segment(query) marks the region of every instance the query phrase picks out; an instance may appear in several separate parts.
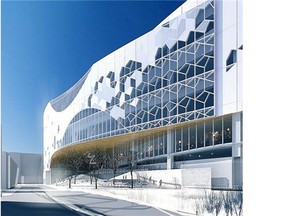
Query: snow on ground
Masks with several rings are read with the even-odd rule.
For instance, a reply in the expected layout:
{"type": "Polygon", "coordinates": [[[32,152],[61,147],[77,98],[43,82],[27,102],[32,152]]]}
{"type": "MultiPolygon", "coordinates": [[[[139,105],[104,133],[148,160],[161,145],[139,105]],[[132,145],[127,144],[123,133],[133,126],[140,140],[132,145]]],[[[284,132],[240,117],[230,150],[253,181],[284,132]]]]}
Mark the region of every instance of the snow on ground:
{"type": "MultiPolygon", "coordinates": [[[[95,189],[95,184],[94,180],[91,186],[90,182],[89,177],[82,177],[77,178],[77,183],[73,185],[74,179],[72,181],[72,189],[68,189],[68,183],[67,181],[60,183],[51,185],[55,188],[59,190],[80,190],[88,193],[101,195],[131,201],[136,203],[149,205],[154,207],[172,211],[179,213],[183,213],[183,215],[196,215],[196,205],[203,203],[202,199],[206,191],[202,189],[189,189],[185,188],[177,189],[147,188],[136,188],[132,189],[118,185],[120,187],[111,187],[112,182],[107,182],[100,179],[98,181],[98,189],[95,189]]],[[[218,216],[224,216],[226,215],[223,208],[218,216]]],[[[206,212],[200,215],[215,215],[215,210],[213,214],[209,214],[206,212]]]]}

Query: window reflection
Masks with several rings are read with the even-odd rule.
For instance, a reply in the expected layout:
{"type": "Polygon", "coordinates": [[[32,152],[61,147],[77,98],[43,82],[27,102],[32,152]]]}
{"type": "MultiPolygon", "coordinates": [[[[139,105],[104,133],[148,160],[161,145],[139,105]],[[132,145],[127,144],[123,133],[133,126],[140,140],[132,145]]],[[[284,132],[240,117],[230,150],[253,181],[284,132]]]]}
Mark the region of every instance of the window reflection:
{"type": "Polygon", "coordinates": [[[224,123],[224,143],[227,143],[232,142],[232,116],[226,116],[223,121],[224,123]]]}
{"type": "Polygon", "coordinates": [[[164,149],[164,154],[167,154],[167,134],[165,131],[164,134],[163,139],[164,137],[163,141],[164,149]]]}
{"type": "Polygon", "coordinates": [[[196,127],[197,126],[193,125],[191,126],[190,127],[190,149],[195,149],[196,147],[196,127]]]}
{"type": "Polygon", "coordinates": [[[204,123],[201,123],[197,124],[197,148],[205,147],[204,146],[204,123]]]}
{"type": "Polygon", "coordinates": [[[183,138],[182,136],[183,144],[183,151],[188,150],[189,148],[189,132],[188,128],[183,128],[182,131],[183,138]]]}
{"type": "Polygon", "coordinates": [[[205,146],[212,146],[213,144],[213,121],[209,120],[211,121],[206,121],[205,124],[205,146]]]}
{"type": "Polygon", "coordinates": [[[158,142],[159,140],[159,155],[163,155],[164,153],[164,147],[163,140],[163,136],[160,136],[158,142]]]}
{"type": "MultiPolygon", "coordinates": [[[[217,145],[224,143],[228,143],[232,142],[232,115],[228,116],[218,117],[213,120],[208,120],[200,122],[195,123],[191,125],[185,127],[172,130],[169,136],[170,141],[173,146],[171,150],[172,152],[176,152],[187,151],[187,150],[217,145]]],[[[143,159],[145,158],[167,154],[167,130],[146,138],[142,138],[135,141],[135,147],[138,151],[139,158],[143,159]]],[[[75,139],[87,139],[89,133],[93,133],[92,131],[96,130],[97,123],[94,127],[90,127],[84,130],[79,131],[79,133],[75,133],[75,139]]],[[[67,133],[67,137],[64,138],[69,138],[68,135],[71,136],[73,134],[67,133]]],[[[100,128],[101,124],[98,124],[100,128]]],[[[102,131],[103,129],[103,124],[102,125],[102,131]]]]}
{"type": "Polygon", "coordinates": [[[182,143],[181,134],[181,129],[177,129],[179,130],[176,130],[176,152],[182,151],[181,150],[182,143]]]}
{"type": "Polygon", "coordinates": [[[223,132],[222,127],[222,118],[218,118],[214,120],[214,134],[213,132],[214,145],[220,144],[223,143],[222,139],[223,135],[222,137],[223,132]]]}
{"type": "Polygon", "coordinates": [[[154,138],[153,142],[154,148],[154,156],[157,156],[158,154],[158,148],[159,150],[158,141],[158,136],[155,135],[154,138]]]}

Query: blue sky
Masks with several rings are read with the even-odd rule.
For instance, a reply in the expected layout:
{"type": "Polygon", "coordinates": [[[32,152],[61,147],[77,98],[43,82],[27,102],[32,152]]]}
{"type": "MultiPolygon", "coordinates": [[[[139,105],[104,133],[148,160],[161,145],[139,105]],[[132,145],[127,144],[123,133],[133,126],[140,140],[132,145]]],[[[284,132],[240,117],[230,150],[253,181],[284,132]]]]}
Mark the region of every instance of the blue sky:
{"type": "Polygon", "coordinates": [[[111,52],[154,28],[160,22],[180,5],[182,1],[86,1],[62,1],[58,2],[30,1],[2,1],[2,51],[2,74],[2,150],[12,152],[27,152],[42,153],[42,114],[47,103],[64,92],[77,82],[91,66],[95,62],[111,52]]]}

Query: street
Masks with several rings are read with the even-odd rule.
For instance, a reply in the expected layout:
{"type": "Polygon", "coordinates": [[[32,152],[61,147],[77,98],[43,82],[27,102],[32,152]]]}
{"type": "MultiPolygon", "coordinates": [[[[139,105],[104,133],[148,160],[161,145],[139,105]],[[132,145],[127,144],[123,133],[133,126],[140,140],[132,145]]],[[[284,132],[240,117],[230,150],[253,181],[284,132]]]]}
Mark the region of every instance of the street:
{"type": "Polygon", "coordinates": [[[8,190],[7,192],[2,192],[1,211],[1,216],[27,216],[34,215],[49,216],[53,215],[62,216],[77,216],[81,215],[67,208],[66,208],[50,199],[46,196],[43,187],[37,185],[33,186],[29,185],[30,186],[20,186],[19,190],[11,194],[8,190]]]}
{"type": "Polygon", "coordinates": [[[23,216],[34,215],[49,216],[53,215],[58,216],[76,216],[83,215],[124,216],[134,215],[141,216],[154,216],[180,215],[170,212],[161,210],[150,206],[142,205],[127,201],[99,195],[91,194],[79,191],[59,191],[44,185],[20,185],[16,191],[17,192],[12,193],[8,191],[2,193],[2,199],[1,203],[2,207],[2,216],[15,216],[19,215],[23,216]]]}

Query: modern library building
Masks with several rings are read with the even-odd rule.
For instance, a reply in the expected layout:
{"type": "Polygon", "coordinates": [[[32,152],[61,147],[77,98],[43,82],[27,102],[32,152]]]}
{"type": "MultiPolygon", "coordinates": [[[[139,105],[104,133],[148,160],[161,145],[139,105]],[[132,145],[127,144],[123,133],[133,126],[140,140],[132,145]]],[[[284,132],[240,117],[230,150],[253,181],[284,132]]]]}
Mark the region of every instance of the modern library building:
{"type": "Polygon", "coordinates": [[[51,170],[51,165],[68,150],[77,151],[97,147],[105,149],[113,155],[128,150],[136,151],[137,163],[136,169],[143,170],[160,170],[193,169],[210,168],[211,186],[233,188],[242,186],[242,148],[243,144],[242,133],[242,55],[243,46],[242,35],[242,1],[189,0],[184,3],[151,31],[125,45],[95,63],[91,67],[75,85],[58,97],[50,101],[46,106],[43,117],[44,173],[44,182],[51,170]]]}

